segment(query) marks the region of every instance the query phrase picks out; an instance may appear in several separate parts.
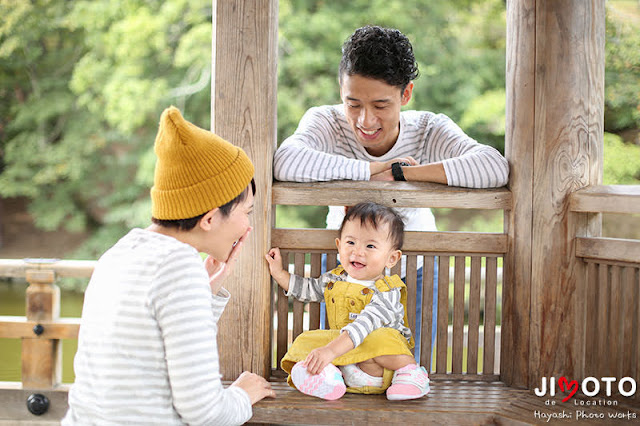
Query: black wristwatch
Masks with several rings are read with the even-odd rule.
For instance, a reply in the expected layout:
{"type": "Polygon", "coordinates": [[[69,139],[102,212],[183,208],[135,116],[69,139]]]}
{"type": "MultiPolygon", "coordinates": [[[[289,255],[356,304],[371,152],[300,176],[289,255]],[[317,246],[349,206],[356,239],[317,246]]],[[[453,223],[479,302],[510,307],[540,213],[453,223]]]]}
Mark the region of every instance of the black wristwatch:
{"type": "Polygon", "coordinates": [[[406,181],[402,168],[403,165],[409,165],[405,163],[395,162],[396,163],[392,163],[391,167],[392,175],[395,181],[406,181]]]}

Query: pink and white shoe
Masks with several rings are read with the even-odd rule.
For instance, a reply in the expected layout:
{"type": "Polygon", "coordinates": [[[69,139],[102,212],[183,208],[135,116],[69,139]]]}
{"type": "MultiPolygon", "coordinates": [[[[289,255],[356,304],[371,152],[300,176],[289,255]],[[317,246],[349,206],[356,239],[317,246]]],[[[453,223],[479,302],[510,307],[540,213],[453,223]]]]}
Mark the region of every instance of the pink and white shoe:
{"type": "Polygon", "coordinates": [[[346,386],[341,373],[339,369],[332,364],[328,364],[319,374],[313,375],[309,373],[302,361],[295,364],[291,371],[291,379],[298,390],[305,394],[320,398],[327,400],[336,400],[343,396],[346,390],[346,386]]]}
{"type": "Polygon", "coordinates": [[[430,392],[430,387],[428,374],[423,366],[421,367],[416,364],[410,364],[395,371],[392,381],[392,385],[386,390],[387,400],[405,400],[421,398],[430,392]]]}

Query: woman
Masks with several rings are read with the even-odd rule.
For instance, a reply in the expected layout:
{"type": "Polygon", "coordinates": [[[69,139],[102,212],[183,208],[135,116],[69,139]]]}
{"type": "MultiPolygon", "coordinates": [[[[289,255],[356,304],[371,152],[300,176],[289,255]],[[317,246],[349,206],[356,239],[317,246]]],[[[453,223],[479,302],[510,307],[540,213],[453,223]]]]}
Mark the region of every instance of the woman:
{"type": "Polygon", "coordinates": [[[155,144],[157,158],[152,195],[152,224],[145,229],[133,229],[102,256],[97,264],[85,294],[78,350],[74,362],[76,380],[69,394],[69,409],[62,425],[89,424],[242,424],[252,417],[252,404],[275,394],[266,379],[245,371],[228,389],[222,386],[216,338],[218,320],[230,296],[220,283],[228,274],[251,228],[249,222],[255,190],[253,165],[244,152],[216,135],[187,122],[176,108],[170,107],[163,112],[155,144]],[[204,263],[199,252],[209,254],[204,263]]]}

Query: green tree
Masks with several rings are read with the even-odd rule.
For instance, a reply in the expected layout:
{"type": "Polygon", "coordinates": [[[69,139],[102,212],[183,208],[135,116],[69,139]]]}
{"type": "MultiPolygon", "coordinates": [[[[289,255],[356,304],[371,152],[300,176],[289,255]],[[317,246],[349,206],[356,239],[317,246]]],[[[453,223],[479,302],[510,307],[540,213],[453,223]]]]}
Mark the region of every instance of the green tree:
{"type": "Polygon", "coordinates": [[[617,132],[627,129],[640,129],[640,4],[636,2],[615,1],[607,3],[606,23],[605,62],[605,130],[612,132],[617,132]]]}
{"type": "Polygon", "coordinates": [[[45,229],[65,228],[74,231],[86,230],[97,233],[83,252],[93,258],[130,227],[143,225],[149,221],[148,189],[152,181],[154,158],[152,148],[160,112],[170,104],[178,105],[191,120],[204,127],[209,125],[211,42],[211,0],[175,0],[168,2],[151,2],[143,0],[98,0],[67,2],[40,0],[30,2],[3,0],[0,4],[0,94],[1,101],[0,146],[3,167],[0,176],[0,196],[28,196],[31,200],[30,209],[39,226],[45,229]]]}
{"type": "Polygon", "coordinates": [[[444,113],[458,121],[471,101],[486,91],[504,87],[505,61],[505,6],[503,1],[497,0],[435,2],[430,0],[417,0],[410,2],[379,0],[356,0],[349,2],[335,2],[300,0],[280,0],[278,118],[278,137],[280,141],[293,133],[301,116],[311,106],[340,102],[337,80],[337,72],[343,43],[356,28],[369,24],[398,28],[412,41],[420,72],[408,109],[421,109],[444,113]]]}

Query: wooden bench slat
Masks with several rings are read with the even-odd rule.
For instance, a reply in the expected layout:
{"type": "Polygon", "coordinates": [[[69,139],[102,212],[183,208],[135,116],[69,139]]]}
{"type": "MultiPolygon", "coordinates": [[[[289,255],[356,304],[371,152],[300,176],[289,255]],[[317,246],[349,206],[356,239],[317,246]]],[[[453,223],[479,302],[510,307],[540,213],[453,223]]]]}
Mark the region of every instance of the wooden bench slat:
{"type": "Polygon", "coordinates": [[[484,323],[484,336],[483,359],[483,374],[491,374],[494,372],[495,352],[495,336],[496,314],[497,271],[497,258],[486,258],[486,265],[485,300],[484,323]]]}
{"type": "MultiPolygon", "coordinates": [[[[596,263],[587,263],[586,270],[586,307],[585,320],[586,322],[585,329],[592,331],[586,333],[585,340],[585,348],[595,348],[598,343],[597,327],[599,303],[598,296],[598,267],[596,263]]],[[[585,352],[585,365],[597,366],[597,351],[589,350],[585,352]]]]}
{"type": "Polygon", "coordinates": [[[469,301],[468,326],[468,342],[467,365],[467,373],[474,374],[478,372],[479,332],[480,308],[480,300],[481,266],[481,258],[474,255],[471,259],[471,271],[470,278],[469,301]]]}
{"type": "MultiPolygon", "coordinates": [[[[286,353],[288,346],[288,298],[285,294],[284,290],[274,283],[276,287],[277,299],[277,313],[276,352],[276,364],[279,369],[280,362],[286,353]]],[[[289,261],[289,253],[286,251],[282,251],[281,254],[282,255],[283,267],[288,269],[289,261]]]]}
{"type": "MultiPolygon", "coordinates": [[[[304,303],[293,298],[293,329],[292,340],[295,340],[303,331],[304,307],[304,303]]],[[[305,276],[305,254],[300,252],[295,252],[294,257],[294,274],[301,276],[305,276]]]]}
{"type": "MultiPolygon", "coordinates": [[[[309,330],[315,330],[320,328],[320,303],[310,303],[309,306],[309,330]]],[[[321,274],[321,266],[322,254],[316,253],[311,254],[310,268],[310,272],[312,277],[319,277],[321,274]]]]}
{"type": "Polygon", "coordinates": [[[428,371],[432,371],[432,352],[433,354],[432,340],[433,318],[432,319],[433,305],[434,269],[434,257],[425,255],[423,258],[423,272],[422,283],[423,287],[422,296],[422,318],[421,337],[420,364],[425,367],[428,371]]]}
{"type": "Polygon", "coordinates": [[[406,325],[411,329],[415,341],[416,339],[416,327],[417,283],[417,255],[408,255],[406,258],[406,279],[405,277],[407,288],[407,317],[409,324],[406,325]]]}
{"type": "Polygon", "coordinates": [[[437,323],[436,362],[436,373],[447,373],[448,342],[448,327],[443,327],[444,323],[448,325],[449,307],[449,270],[450,258],[447,256],[439,256],[438,265],[438,291],[437,314],[437,323]]]}
{"type": "Polygon", "coordinates": [[[462,373],[464,338],[464,309],[465,271],[465,256],[455,256],[454,283],[453,321],[452,357],[452,373],[462,373]]]}
{"type": "MultiPolygon", "coordinates": [[[[599,306],[598,311],[598,326],[596,327],[598,339],[596,347],[606,347],[609,326],[608,323],[608,309],[610,306],[610,295],[609,266],[605,264],[600,264],[598,268],[598,302],[599,306]]],[[[606,372],[608,368],[607,357],[599,353],[599,358],[597,364],[598,375],[605,376],[609,375],[606,372]]]]}
{"type": "Polygon", "coordinates": [[[621,315],[622,307],[621,291],[622,293],[621,270],[620,266],[611,266],[611,294],[610,296],[611,304],[609,308],[609,327],[608,335],[609,339],[608,346],[608,362],[609,360],[608,370],[613,377],[621,377],[620,372],[622,368],[622,360],[619,356],[619,350],[622,343],[620,339],[622,334],[622,319],[621,315]]]}
{"type": "MultiPolygon", "coordinates": [[[[635,369],[634,361],[638,356],[638,335],[633,334],[634,322],[630,320],[624,320],[622,326],[622,331],[621,335],[622,341],[622,350],[623,354],[621,370],[621,376],[633,377],[637,377],[637,372],[635,369]]],[[[637,268],[625,267],[622,274],[622,318],[631,319],[637,313],[640,308],[638,305],[638,296],[639,285],[634,285],[634,278],[637,273],[637,268]]]]}

